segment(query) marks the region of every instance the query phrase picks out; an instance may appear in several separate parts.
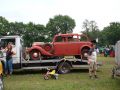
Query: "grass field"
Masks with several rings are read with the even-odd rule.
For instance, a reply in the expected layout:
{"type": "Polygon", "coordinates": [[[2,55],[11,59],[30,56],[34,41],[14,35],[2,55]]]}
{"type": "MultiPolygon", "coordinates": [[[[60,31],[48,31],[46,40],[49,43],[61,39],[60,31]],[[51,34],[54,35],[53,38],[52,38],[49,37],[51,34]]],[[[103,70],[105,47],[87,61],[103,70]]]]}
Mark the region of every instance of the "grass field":
{"type": "Polygon", "coordinates": [[[69,73],[67,74],[63,74],[59,75],[59,76],[58,80],[51,79],[49,80],[45,80],[44,81],[43,76],[44,70],[43,72],[39,71],[35,71],[29,72],[31,71],[23,72],[17,72],[12,75],[13,76],[8,77],[4,77],[4,82],[5,90],[120,90],[120,78],[118,77],[114,79],[111,79],[111,71],[114,65],[114,58],[106,57],[98,57],[98,61],[102,61],[103,62],[103,66],[100,67],[97,73],[99,78],[97,79],[89,79],[88,74],[88,70],[73,70],[69,73]]]}

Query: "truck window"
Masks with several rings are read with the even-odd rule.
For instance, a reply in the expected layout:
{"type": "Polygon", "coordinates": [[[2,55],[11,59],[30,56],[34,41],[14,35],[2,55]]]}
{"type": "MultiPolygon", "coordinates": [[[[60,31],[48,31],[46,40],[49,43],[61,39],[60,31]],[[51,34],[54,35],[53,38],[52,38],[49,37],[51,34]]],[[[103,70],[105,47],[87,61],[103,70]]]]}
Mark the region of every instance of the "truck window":
{"type": "Polygon", "coordinates": [[[3,49],[4,48],[9,44],[7,43],[13,43],[11,44],[15,45],[15,38],[11,39],[3,39],[5,38],[1,39],[0,45],[3,49]]]}

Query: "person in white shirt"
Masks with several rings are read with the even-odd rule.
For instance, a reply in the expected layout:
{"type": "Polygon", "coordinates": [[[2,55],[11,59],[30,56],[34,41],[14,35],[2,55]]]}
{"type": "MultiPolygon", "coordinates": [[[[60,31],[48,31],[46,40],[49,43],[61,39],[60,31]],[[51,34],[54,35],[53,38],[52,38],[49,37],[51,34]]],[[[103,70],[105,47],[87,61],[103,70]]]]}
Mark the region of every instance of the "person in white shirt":
{"type": "Polygon", "coordinates": [[[96,79],[97,77],[96,72],[97,66],[97,62],[96,64],[97,60],[97,53],[95,47],[95,46],[94,44],[92,49],[90,49],[89,55],[88,53],[88,57],[89,71],[89,77],[92,78],[93,74],[96,79]]]}

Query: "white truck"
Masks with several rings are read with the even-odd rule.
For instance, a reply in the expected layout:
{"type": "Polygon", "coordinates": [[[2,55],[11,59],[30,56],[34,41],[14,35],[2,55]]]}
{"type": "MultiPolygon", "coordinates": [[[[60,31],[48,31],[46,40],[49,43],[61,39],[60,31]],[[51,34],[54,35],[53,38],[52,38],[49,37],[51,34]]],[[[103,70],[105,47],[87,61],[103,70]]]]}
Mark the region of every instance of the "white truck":
{"type": "MultiPolygon", "coordinates": [[[[29,61],[24,58],[24,55],[25,47],[23,47],[23,41],[21,37],[19,36],[4,36],[0,37],[0,47],[5,48],[6,45],[10,42],[12,42],[13,46],[13,49],[16,54],[13,57],[13,68],[16,69],[20,69],[24,70],[29,69],[40,69],[40,70],[42,69],[53,68],[57,69],[59,73],[66,73],[70,72],[70,70],[75,68],[82,69],[88,69],[88,67],[87,60],[78,59],[74,57],[70,56],[71,57],[66,57],[66,59],[64,58],[48,59],[40,60],[42,59],[38,60],[29,60],[29,61]]],[[[3,60],[3,64],[5,60],[5,54],[2,55],[4,56],[0,55],[1,58],[0,59],[3,60]]],[[[99,63],[98,65],[100,65],[99,63]]]]}

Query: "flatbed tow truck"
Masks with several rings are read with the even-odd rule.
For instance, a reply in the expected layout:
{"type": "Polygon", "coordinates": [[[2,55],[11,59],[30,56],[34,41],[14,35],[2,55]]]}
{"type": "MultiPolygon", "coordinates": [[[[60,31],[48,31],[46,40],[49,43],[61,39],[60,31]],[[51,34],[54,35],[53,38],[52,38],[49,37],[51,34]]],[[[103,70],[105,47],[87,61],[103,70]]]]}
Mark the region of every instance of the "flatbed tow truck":
{"type": "MultiPolygon", "coordinates": [[[[38,70],[50,68],[57,69],[59,73],[63,73],[62,74],[70,72],[71,69],[88,69],[89,65],[87,64],[87,60],[78,59],[73,56],[66,56],[63,58],[48,59],[32,60],[26,60],[24,56],[25,47],[23,47],[23,41],[21,37],[19,36],[4,36],[0,37],[0,44],[2,48],[6,48],[4,47],[10,42],[12,42],[13,46],[13,50],[14,50],[16,54],[13,57],[13,66],[14,70],[31,70],[36,69],[38,70]]],[[[0,54],[0,58],[3,62],[4,64],[5,58],[5,54],[3,53],[4,54],[0,54]]],[[[102,65],[98,63],[98,66],[102,65]]]]}

